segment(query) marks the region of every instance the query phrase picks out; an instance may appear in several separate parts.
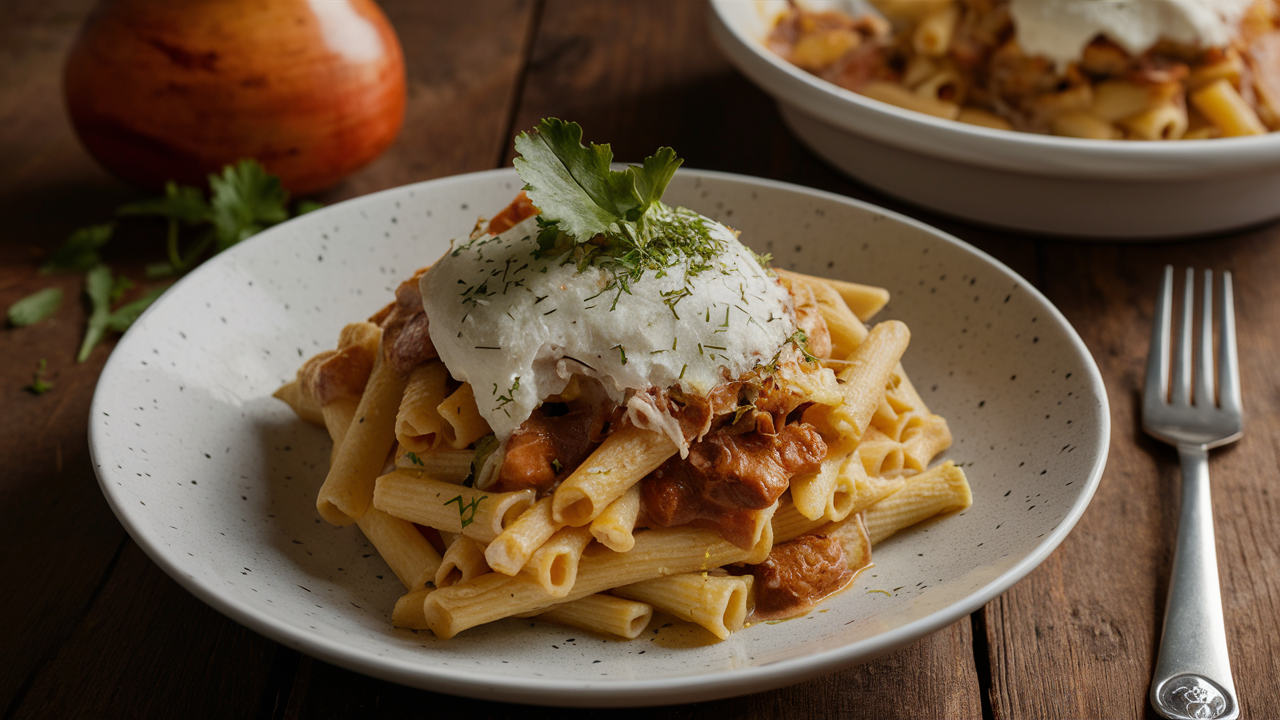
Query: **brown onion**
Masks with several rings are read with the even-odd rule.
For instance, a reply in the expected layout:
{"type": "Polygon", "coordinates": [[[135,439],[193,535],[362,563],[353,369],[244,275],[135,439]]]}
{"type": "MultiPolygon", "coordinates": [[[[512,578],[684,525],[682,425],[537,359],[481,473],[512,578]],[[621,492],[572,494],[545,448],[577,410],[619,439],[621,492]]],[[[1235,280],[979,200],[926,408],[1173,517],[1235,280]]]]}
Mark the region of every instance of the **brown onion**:
{"type": "Polygon", "coordinates": [[[83,145],[106,169],[133,183],[155,189],[171,178],[186,184],[203,184],[207,174],[241,158],[256,158],[294,194],[324,189],[377,157],[392,143],[404,119],[405,77],[402,49],[388,21],[373,0],[185,0],[178,2],[147,0],[104,0],[92,11],[67,59],[63,86],[70,116],[83,145]]]}

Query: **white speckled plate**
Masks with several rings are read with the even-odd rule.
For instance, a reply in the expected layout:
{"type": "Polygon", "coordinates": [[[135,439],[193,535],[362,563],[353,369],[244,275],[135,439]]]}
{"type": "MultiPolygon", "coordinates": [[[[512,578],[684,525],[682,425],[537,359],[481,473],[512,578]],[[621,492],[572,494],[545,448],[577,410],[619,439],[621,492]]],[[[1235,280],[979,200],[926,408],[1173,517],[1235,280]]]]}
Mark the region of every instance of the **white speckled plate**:
{"type": "Polygon", "coordinates": [[[313,500],[325,472],[330,444],[325,431],[302,423],[271,394],[306,357],[333,345],[343,324],[367,317],[388,301],[395,286],[416,268],[435,259],[482,214],[493,215],[521,186],[513,171],[503,169],[401,187],[329,207],[272,229],[218,256],[181,281],[135,324],[110,357],[93,402],[90,440],[102,489],[120,520],[156,562],[189,590],[228,616],[284,644],[353,670],[421,688],[490,699],[579,706],[640,705],[695,701],[769,689],[856,664],[940,629],[982,606],[1029,572],[1059,544],[1086,508],[1102,473],[1109,440],[1108,406],[1099,372],[1080,339],[1056,309],[1021,277],[970,246],[913,220],[843,197],[761,179],[682,170],[668,190],[667,201],[692,207],[742,230],[744,241],[783,267],[886,286],[894,294],[882,317],[906,320],[914,335],[904,364],[930,407],[947,417],[957,441],[946,456],[964,465],[975,493],[972,509],[895,536],[876,550],[877,566],[805,618],[748,628],[722,643],[706,644],[701,632],[656,627],[629,643],[550,625],[510,619],[447,640],[390,627],[389,613],[402,588],[355,528],[336,529],[319,520],[313,500]]]}

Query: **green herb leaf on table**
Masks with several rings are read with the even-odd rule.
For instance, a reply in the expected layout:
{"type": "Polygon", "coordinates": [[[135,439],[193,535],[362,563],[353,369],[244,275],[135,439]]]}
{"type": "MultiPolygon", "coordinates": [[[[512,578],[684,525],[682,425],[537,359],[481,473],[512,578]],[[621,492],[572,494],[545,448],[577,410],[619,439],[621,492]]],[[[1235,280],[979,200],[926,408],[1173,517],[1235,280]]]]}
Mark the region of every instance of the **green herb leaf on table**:
{"type": "Polygon", "coordinates": [[[77,229],[39,270],[43,274],[60,271],[84,271],[88,270],[101,262],[98,252],[111,238],[115,224],[106,223],[77,229]]]}
{"type": "Polygon", "coordinates": [[[106,330],[110,314],[110,298],[113,285],[111,273],[106,265],[98,265],[86,273],[85,282],[85,293],[90,303],[91,310],[85,334],[77,358],[77,362],[85,362],[94,347],[102,340],[106,330]]]}
{"type": "Polygon", "coordinates": [[[209,180],[212,191],[212,218],[217,234],[216,251],[221,251],[271,226],[289,218],[287,207],[288,194],[281,185],[278,178],[267,173],[261,165],[252,160],[242,160],[235,165],[226,167],[221,175],[210,175],[209,180]]]}
{"type": "Polygon", "coordinates": [[[50,390],[54,387],[53,383],[46,380],[44,376],[47,370],[47,363],[46,359],[42,358],[37,362],[37,368],[33,375],[32,383],[23,389],[35,395],[41,395],[50,390]]]}
{"type": "Polygon", "coordinates": [[[103,340],[108,330],[121,333],[127,330],[142,312],[165,291],[167,287],[154,289],[142,297],[124,305],[113,312],[110,307],[118,297],[114,291],[126,283],[132,287],[131,282],[124,278],[113,279],[109,267],[99,264],[86,274],[85,293],[90,303],[91,310],[85,334],[76,361],[83,362],[88,359],[94,347],[103,340]]]}
{"type": "Polygon", "coordinates": [[[168,286],[151,290],[142,297],[120,307],[111,313],[108,319],[108,328],[114,331],[122,333],[126,331],[141,314],[158,298],[167,290],[168,286]]]}
{"type": "Polygon", "coordinates": [[[165,197],[144,200],[128,204],[119,208],[117,214],[123,216],[157,216],[191,225],[199,224],[211,221],[213,211],[200,189],[188,186],[180,186],[171,181],[165,184],[165,197]]]}
{"type": "Polygon", "coordinates": [[[15,327],[24,327],[38,322],[52,316],[60,306],[63,296],[62,289],[51,287],[39,291],[17,301],[8,308],[7,317],[10,324],[15,327]]]}

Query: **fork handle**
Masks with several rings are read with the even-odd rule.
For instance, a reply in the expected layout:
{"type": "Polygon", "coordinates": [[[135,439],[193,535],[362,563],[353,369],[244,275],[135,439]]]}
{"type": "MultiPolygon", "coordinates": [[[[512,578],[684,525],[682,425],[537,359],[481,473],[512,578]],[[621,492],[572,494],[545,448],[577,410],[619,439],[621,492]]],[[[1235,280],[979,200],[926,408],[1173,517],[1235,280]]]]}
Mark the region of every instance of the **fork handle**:
{"type": "Polygon", "coordinates": [[[1210,494],[1207,448],[1181,442],[1178,446],[1183,476],[1181,510],[1160,647],[1150,693],[1151,704],[1164,718],[1238,718],[1239,708],[1229,662],[1218,574],[1210,494]]]}

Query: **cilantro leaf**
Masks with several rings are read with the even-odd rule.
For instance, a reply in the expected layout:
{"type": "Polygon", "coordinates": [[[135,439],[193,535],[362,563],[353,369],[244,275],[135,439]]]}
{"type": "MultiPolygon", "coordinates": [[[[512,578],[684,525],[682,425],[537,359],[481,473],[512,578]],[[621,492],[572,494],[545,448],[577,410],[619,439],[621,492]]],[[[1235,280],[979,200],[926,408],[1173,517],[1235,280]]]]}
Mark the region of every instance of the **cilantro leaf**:
{"type": "Polygon", "coordinates": [[[514,144],[521,157],[513,161],[531,201],[540,209],[546,222],[555,223],[560,230],[582,243],[598,235],[635,234],[635,226],[658,201],[681,161],[670,148],[661,148],[640,167],[631,166],[621,172],[610,169],[613,154],[610,145],[582,146],[582,128],[576,123],[550,118],[541,121],[532,132],[519,134],[514,144]]]}
{"type": "Polygon", "coordinates": [[[36,323],[53,315],[59,307],[63,296],[62,290],[54,287],[49,287],[27,296],[15,302],[8,308],[7,315],[9,323],[15,327],[23,327],[36,323]]]}
{"type": "Polygon", "coordinates": [[[98,252],[110,239],[114,229],[112,222],[78,229],[71,235],[40,270],[42,275],[58,271],[84,271],[88,270],[101,262],[98,252]]]}
{"type": "Polygon", "coordinates": [[[124,305],[113,312],[110,306],[119,298],[120,288],[132,287],[133,283],[122,276],[113,280],[110,269],[104,265],[99,265],[87,272],[85,280],[85,293],[90,303],[91,311],[86,330],[77,358],[77,362],[85,362],[95,346],[103,340],[107,331],[123,333],[168,287],[163,287],[152,290],[142,297],[124,305]]]}
{"type": "Polygon", "coordinates": [[[77,362],[84,362],[89,356],[92,350],[104,337],[110,314],[110,297],[113,284],[111,273],[106,265],[97,265],[87,272],[85,279],[85,293],[90,302],[91,310],[85,335],[77,356],[77,362]]]}
{"type": "Polygon", "coordinates": [[[219,252],[270,226],[288,219],[289,215],[286,206],[288,195],[276,176],[268,174],[260,164],[252,160],[241,160],[236,165],[225,167],[221,175],[210,175],[212,219],[216,230],[216,251],[219,252]]]}
{"type": "Polygon", "coordinates": [[[117,214],[123,216],[158,216],[192,225],[209,222],[212,216],[212,209],[199,188],[178,185],[170,180],[165,187],[165,197],[150,199],[128,204],[119,208],[117,214]]]}
{"type": "Polygon", "coordinates": [[[125,332],[140,315],[157,299],[167,290],[168,286],[151,290],[144,296],[122,306],[111,313],[108,318],[107,325],[108,329],[121,333],[125,332]]]}

